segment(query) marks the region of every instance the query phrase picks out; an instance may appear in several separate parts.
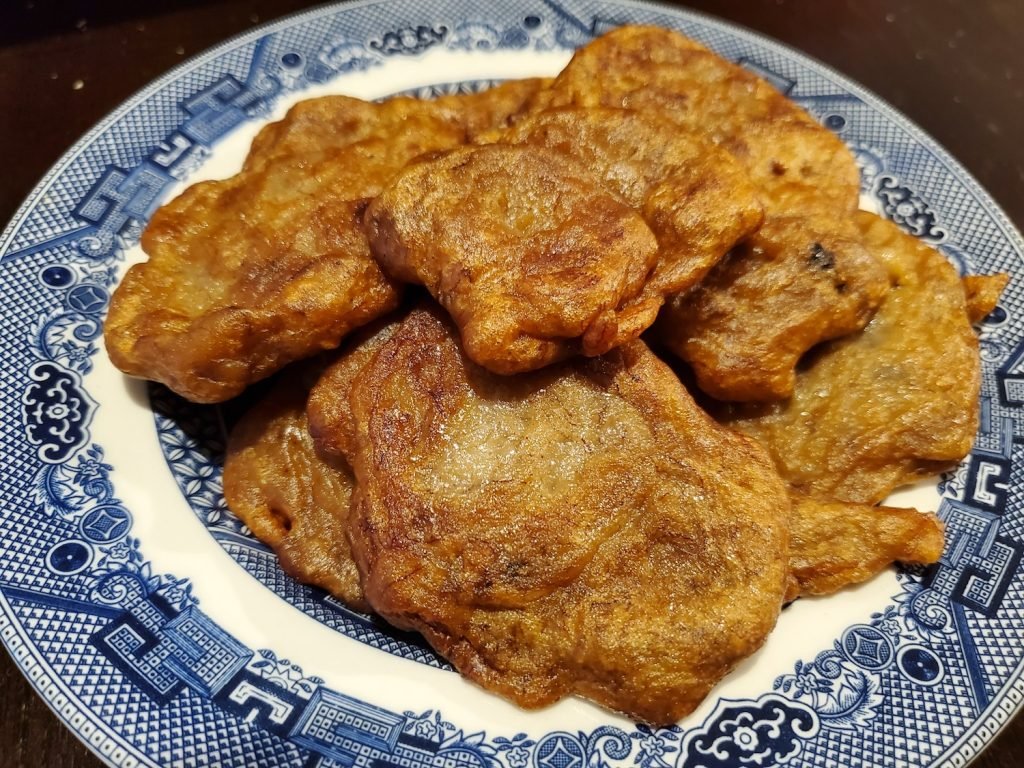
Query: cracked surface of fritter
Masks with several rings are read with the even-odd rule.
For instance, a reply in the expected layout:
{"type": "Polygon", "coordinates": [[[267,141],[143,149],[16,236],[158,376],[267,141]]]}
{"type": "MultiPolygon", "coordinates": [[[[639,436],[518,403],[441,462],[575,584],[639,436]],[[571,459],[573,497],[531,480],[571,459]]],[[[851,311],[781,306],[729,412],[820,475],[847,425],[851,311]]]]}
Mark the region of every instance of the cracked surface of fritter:
{"type": "Polygon", "coordinates": [[[661,341],[692,366],[700,389],[721,400],[753,401],[779,400],[791,394],[796,380],[796,367],[803,354],[820,341],[840,337],[863,328],[890,287],[885,268],[863,244],[861,232],[851,221],[845,228],[835,221],[773,218],[711,271],[705,280],[691,291],[669,299],[656,325],[661,341]]]}
{"type": "Polygon", "coordinates": [[[360,224],[366,198],[373,196],[411,159],[423,153],[449,149],[464,142],[467,130],[442,107],[414,99],[393,99],[376,105],[339,95],[297,103],[282,121],[266,126],[256,138],[242,172],[228,179],[198,183],[156,211],[141,239],[149,261],[131,267],[113,297],[105,327],[107,349],[114,364],[127,373],[157,380],[195,402],[218,402],[231,397],[290,362],[336,346],[348,332],[397,306],[399,289],[385,277],[373,259],[360,224]]]}
{"type": "Polygon", "coordinates": [[[579,352],[592,357],[636,337],[655,320],[661,298],[640,295],[657,259],[657,240],[642,218],[619,196],[606,190],[586,168],[566,156],[543,148],[491,145],[458,149],[435,159],[409,166],[371,203],[366,212],[366,229],[375,255],[387,273],[400,281],[422,283],[455,319],[469,358],[495,372],[509,374],[532,370],[579,352]]]}
{"type": "Polygon", "coordinates": [[[380,614],[399,627],[418,630],[467,677],[523,706],[539,708],[573,692],[647,722],[669,723],[690,712],[733,665],[759,647],[777,619],[787,580],[787,492],[763,452],[751,441],[714,423],[695,404],[673,373],[638,340],[599,358],[581,359],[517,377],[495,376],[465,359],[450,323],[436,311],[413,311],[356,377],[350,399],[356,432],[349,454],[359,483],[350,536],[369,602],[380,614]]]}
{"type": "Polygon", "coordinates": [[[790,596],[829,594],[847,586],[867,581],[895,562],[931,564],[940,560],[944,544],[944,525],[934,514],[911,509],[817,499],[793,493],[789,522],[790,538],[790,570],[795,583],[790,596]]]}
{"type": "Polygon", "coordinates": [[[890,286],[876,315],[862,332],[825,344],[802,364],[791,399],[779,403],[723,406],[720,414],[729,425],[755,438],[768,449],[784,478],[798,491],[815,496],[867,503],[881,502],[893,488],[952,466],[970,451],[977,427],[980,368],[977,339],[969,321],[963,286],[954,269],[941,254],[872,213],[859,213],[855,219],[867,246],[887,268],[890,286]]]}
{"type": "Polygon", "coordinates": [[[741,166],[725,151],[655,115],[610,108],[570,108],[545,111],[523,117],[506,131],[488,133],[482,138],[506,144],[540,146],[569,155],[600,177],[605,187],[617,193],[642,215],[658,239],[659,251],[656,269],[644,289],[645,295],[662,296],[677,293],[691,287],[743,237],[758,229],[764,215],[755,190],[741,166]]]}
{"type": "Polygon", "coordinates": [[[306,398],[316,370],[286,370],[271,391],[246,412],[230,433],[223,474],[224,495],[229,509],[248,526],[255,536],[275,550],[283,570],[298,581],[323,588],[356,610],[368,611],[347,537],[347,527],[354,477],[344,460],[319,454],[307,429],[306,398]]]}

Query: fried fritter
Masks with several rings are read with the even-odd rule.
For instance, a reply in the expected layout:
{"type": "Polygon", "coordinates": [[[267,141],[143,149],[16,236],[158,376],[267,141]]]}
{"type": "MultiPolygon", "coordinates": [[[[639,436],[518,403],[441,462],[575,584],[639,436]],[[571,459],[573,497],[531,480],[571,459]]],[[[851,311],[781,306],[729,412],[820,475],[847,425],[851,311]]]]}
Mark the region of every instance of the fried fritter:
{"type": "Polygon", "coordinates": [[[864,246],[861,233],[852,222],[844,228],[840,222],[797,218],[772,218],[709,273],[706,279],[693,290],[670,299],[657,320],[658,339],[692,366],[700,389],[721,400],[753,401],[778,400],[793,393],[797,363],[807,350],[821,341],[843,336],[866,325],[890,285],[883,265],[864,246]]]}
{"type": "Polygon", "coordinates": [[[611,31],[578,50],[552,85],[544,108],[563,106],[624,108],[659,114],[691,133],[705,135],[734,154],[762,191],[768,214],[794,215],[798,208],[822,206],[830,211],[852,212],[858,207],[859,175],[855,161],[841,140],[761,78],[674,31],[652,26],[626,26],[611,31]]]}
{"type": "Polygon", "coordinates": [[[471,139],[482,133],[505,127],[518,115],[534,103],[538,95],[550,86],[552,78],[529,78],[527,79],[511,80],[477,93],[440,96],[435,102],[441,108],[450,110],[450,116],[462,124],[471,139]]]}
{"type": "Polygon", "coordinates": [[[795,584],[789,596],[829,594],[849,585],[867,581],[894,562],[932,564],[941,558],[944,544],[944,525],[934,514],[906,508],[884,507],[819,499],[793,494],[789,521],[790,541],[789,567],[795,584]]]}
{"type": "Polygon", "coordinates": [[[422,283],[456,320],[469,358],[493,371],[508,374],[532,370],[577,353],[595,356],[638,336],[655,319],[661,298],[640,295],[657,259],[657,240],[642,218],[622,198],[603,189],[597,179],[581,165],[559,153],[542,148],[490,145],[457,149],[441,157],[407,167],[367,208],[365,223],[373,251],[385,271],[398,280],[422,283]]]}
{"type": "MultiPolygon", "coordinates": [[[[453,146],[466,138],[466,130],[461,117],[456,114],[454,107],[463,96],[445,97],[450,100],[445,102],[405,97],[395,97],[379,102],[369,102],[346,96],[327,96],[300,101],[290,108],[285,118],[262,128],[253,141],[243,167],[246,171],[258,169],[284,159],[294,163],[320,161],[323,155],[366,142],[394,143],[395,149],[403,156],[414,157],[419,154],[453,146]]],[[[363,186],[367,181],[348,167],[334,173],[349,188],[363,186]]],[[[312,175],[317,169],[308,166],[285,171],[300,178],[312,175]]]]}
{"type": "Polygon", "coordinates": [[[283,570],[298,581],[323,588],[356,610],[368,611],[346,534],[354,477],[344,460],[319,454],[307,429],[306,396],[317,371],[289,369],[271,391],[245,414],[230,433],[223,475],[224,494],[228,507],[248,526],[255,536],[275,550],[283,570]]]}
{"type": "Polygon", "coordinates": [[[397,306],[399,289],[385,277],[373,259],[360,225],[366,198],[375,195],[409,160],[423,153],[448,149],[465,142],[466,129],[434,104],[413,99],[393,99],[378,105],[335,95],[300,103],[279,123],[267,127],[257,136],[243,172],[231,178],[194,185],[154,214],[141,240],[150,260],[131,268],[113,296],[105,329],[107,348],[113,363],[124,372],[162,382],[191,401],[223,401],[294,360],[337,346],[346,333],[397,306]]]}
{"type": "Polygon", "coordinates": [[[539,708],[573,692],[647,722],[669,723],[690,712],[733,665],[760,646],[777,619],[787,582],[787,493],[765,454],[749,439],[716,425],[693,401],[671,371],[637,340],[602,357],[575,361],[517,377],[495,376],[468,361],[458,345],[456,332],[437,311],[414,310],[356,377],[349,397],[356,431],[350,456],[358,481],[350,536],[369,602],[395,626],[418,630],[467,677],[523,706],[539,708]]]}
{"type": "Polygon", "coordinates": [[[970,275],[963,278],[963,283],[966,299],[968,316],[972,324],[980,323],[996,308],[999,298],[1009,281],[1009,275],[1002,273],[990,275],[970,275]]]}
{"type": "Polygon", "coordinates": [[[569,155],[600,177],[606,187],[619,195],[644,217],[659,242],[658,264],[643,293],[655,297],[678,293],[697,283],[739,240],[759,228],[763,215],[756,191],[739,165],[728,153],[654,115],[607,108],[550,110],[527,116],[503,132],[488,133],[482,138],[506,144],[541,146],[569,155]]]}
{"type": "Polygon", "coordinates": [[[848,222],[859,201],[859,173],[853,157],[840,140],[765,81],[677,33],[660,28],[627,26],[612,31],[579,50],[551,87],[550,105],[607,106],[633,109],[669,120],[685,131],[707,136],[737,159],[759,191],[767,215],[763,233],[742,246],[713,270],[707,286],[677,296],[660,327],[667,345],[698,369],[699,385],[715,397],[739,400],[776,400],[790,395],[795,364],[802,354],[820,342],[859,330],[870,318],[884,291],[884,272],[856,241],[857,233],[848,222]]]}
{"type": "Polygon", "coordinates": [[[748,238],[715,266],[701,284],[668,300],[657,325],[660,340],[695,369],[699,386],[715,398],[739,401],[774,401],[792,395],[799,359],[818,344],[859,331],[869,322],[887,290],[884,267],[865,246],[850,219],[824,215],[769,216],[756,234],[748,238]]]}
{"type": "Polygon", "coordinates": [[[874,504],[883,500],[894,487],[951,467],[970,450],[978,423],[980,372],[977,341],[968,318],[963,285],[952,266],[940,254],[887,221],[868,213],[859,213],[855,219],[867,246],[886,266],[891,286],[873,320],[863,332],[830,343],[813,353],[798,374],[793,397],[782,403],[723,406],[720,414],[729,425],[757,439],[769,451],[782,475],[796,490],[814,496],[874,504]]]}

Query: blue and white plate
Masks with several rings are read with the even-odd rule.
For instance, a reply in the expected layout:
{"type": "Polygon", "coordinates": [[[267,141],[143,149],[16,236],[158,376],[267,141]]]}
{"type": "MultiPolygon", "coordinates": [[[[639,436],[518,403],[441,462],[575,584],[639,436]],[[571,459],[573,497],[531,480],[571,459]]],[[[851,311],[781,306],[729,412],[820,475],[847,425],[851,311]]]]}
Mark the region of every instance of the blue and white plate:
{"type": "Polygon", "coordinates": [[[823,66],[766,39],[706,18],[660,7],[608,0],[506,0],[483,12],[476,0],[400,1],[318,9],[238,38],[180,67],[136,96],[73,147],[38,186],[0,239],[6,307],[0,380],[4,513],[0,522],[0,637],[28,678],[64,722],[111,765],[330,766],[369,768],[645,768],[741,766],[965,765],[1009,719],[1024,697],[1024,596],[1019,566],[1024,545],[1020,439],[1024,398],[1024,311],[1021,282],[1015,280],[981,330],[984,377],[978,446],[955,474],[910,492],[916,504],[938,509],[948,528],[942,563],[921,572],[891,572],[831,598],[801,600],[785,611],[766,646],[721,683],[701,708],[677,727],[651,731],[576,699],[539,712],[525,712],[465,682],[416,638],[393,631],[282,575],[273,556],[223,506],[220,463],[229,408],[198,407],[115,372],[102,350],[101,325],[111,290],[128,265],[142,258],[137,236],[156,207],[191,182],[234,173],[259,127],[299,99],[333,92],[375,99],[401,91],[424,95],[481,88],[501,79],[556,73],[577,46],[613,26],[633,21],[677,28],[770,80],[849,143],[862,167],[864,203],[936,246],[963,272],[1019,271],[1024,243],[994,203],[953,159],[878,99],[823,66]]]}

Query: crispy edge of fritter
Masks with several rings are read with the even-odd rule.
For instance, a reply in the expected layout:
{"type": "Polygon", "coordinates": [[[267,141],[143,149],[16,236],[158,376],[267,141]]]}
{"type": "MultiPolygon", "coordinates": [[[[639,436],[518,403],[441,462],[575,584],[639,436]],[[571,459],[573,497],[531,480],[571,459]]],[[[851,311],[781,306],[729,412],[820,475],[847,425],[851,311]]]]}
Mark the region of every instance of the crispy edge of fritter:
{"type": "Polygon", "coordinates": [[[790,536],[790,572],[793,580],[787,600],[800,595],[826,595],[850,585],[867,581],[895,562],[929,565],[938,561],[943,552],[945,526],[935,514],[911,508],[899,508],[813,498],[799,493],[791,493],[790,536]]]}
{"type": "Polygon", "coordinates": [[[969,275],[962,278],[965,294],[968,318],[972,324],[977,324],[983,321],[996,307],[1000,297],[1010,280],[1010,275],[1003,273],[987,275],[969,275]]]}
{"type": "Polygon", "coordinates": [[[282,570],[297,581],[325,589],[355,611],[369,612],[347,536],[349,500],[356,479],[344,459],[319,454],[307,429],[306,400],[309,387],[320,367],[318,362],[285,371],[267,394],[250,408],[235,425],[228,438],[223,473],[223,492],[228,508],[246,524],[255,536],[276,551],[282,570]],[[336,499],[344,498],[339,508],[328,506],[336,499]]]}

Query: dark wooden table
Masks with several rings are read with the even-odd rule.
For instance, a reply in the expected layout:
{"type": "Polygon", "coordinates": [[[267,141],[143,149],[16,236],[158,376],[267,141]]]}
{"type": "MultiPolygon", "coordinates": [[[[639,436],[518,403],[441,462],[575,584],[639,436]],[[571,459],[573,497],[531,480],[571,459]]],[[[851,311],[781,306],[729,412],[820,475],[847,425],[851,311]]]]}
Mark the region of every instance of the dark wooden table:
{"type": "MultiPolygon", "coordinates": [[[[691,0],[685,5],[737,22],[788,43],[835,67],[889,101],[947,147],[998,200],[1019,228],[1024,224],[1024,57],[1024,3],[1020,0],[901,0],[895,3],[870,0],[691,0]]],[[[82,133],[132,93],[179,62],[233,34],[310,5],[299,0],[145,0],[128,12],[122,3],[31,0],[9,0],[0,7],[0,146],[3,150],[3,179],[0,183],[0,224],[7,221],[44,172],[82,133]]],[[[36,696],[5,653],[0,653],[0,766],[99,766],[99,761],[67,731],[36,696]]],[[[1024,718],[1017,718],[975,764],[979,768],[1017,768],[1024,753],[1024,718]]]]}

